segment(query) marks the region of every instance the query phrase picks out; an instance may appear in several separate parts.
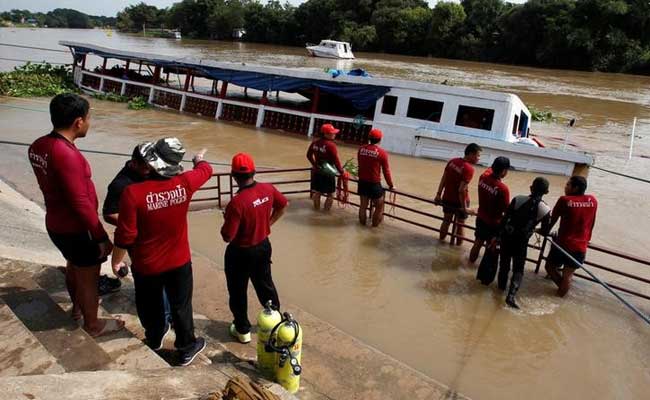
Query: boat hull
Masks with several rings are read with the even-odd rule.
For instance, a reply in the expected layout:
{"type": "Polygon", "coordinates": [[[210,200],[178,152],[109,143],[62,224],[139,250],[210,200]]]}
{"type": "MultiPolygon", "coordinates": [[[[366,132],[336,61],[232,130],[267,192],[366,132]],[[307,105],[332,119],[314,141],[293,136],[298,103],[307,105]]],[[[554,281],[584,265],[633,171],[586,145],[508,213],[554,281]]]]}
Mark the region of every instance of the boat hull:
{"type": "Polygon", "coordinates": [[[325,58],[338,59],[355,59],[354,55],[350,56],[341,56],[337,54],[335,54],[331,52],[321,50],[314,48],[310,48],[308,47],[306,48],[310,56],[317,57],[325,58]]]}

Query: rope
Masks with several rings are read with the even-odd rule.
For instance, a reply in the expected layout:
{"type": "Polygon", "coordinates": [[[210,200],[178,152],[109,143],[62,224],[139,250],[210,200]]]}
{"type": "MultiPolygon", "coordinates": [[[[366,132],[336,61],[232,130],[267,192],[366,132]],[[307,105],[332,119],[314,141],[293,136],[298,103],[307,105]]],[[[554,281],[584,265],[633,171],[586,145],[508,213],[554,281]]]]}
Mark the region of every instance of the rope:
{"type": "Polygon", "coordinates": [[[574,265],[584,270],[587,274],[601,285],[638,316],[648,324],[650,325],[650,317],[644,314],[638,309],[633,305],[624,299],[609,286],[595,275],[582,264],[580,263],[559,245],[552,239],[548,238],[549,242],[564,254],[568,258],[569,258],[574,265]]]}
{"type": "Polygon", "coordinates": [[[397,193],[389,189],[388,200],[389,203],[391,203],[387,214],[390,216],[396,216],[397,214],[396,204],[397,200],[397,193]]]}
{"type": "Polygon", "coordinates": [[[0,43],[0,46],[2,46],[20,48],[30,49],[48,51],[55,52],[59,52],[68,54],[70,52],[63,50],[46,48],[29,46],[6,43],[0,43]]]}
{"type": "Polygon", "coordinates": [[[17,59],[0,57],[0,60],[9,61],[20,62],[39,63],[45,63],[57,65],[72,65],[71,63],[67,63],[51,62],[43,60],[35,61],[36,60],[31,60],[17,59]]]}
{"type": "Polygon", "coordinates": [[[591,168],[615,175],[642,182],[645,183],[650,183],[650,180],[621,173],[613,171],[592,165],[591,168]]]}
{"type": "Polygon", "coordinates": [[[337,180],[337,185],[336,196],[338,203],[339,207],[344,208],[347,206],[349,199],[349,173],[345,170],[344,173],[339,176],[337,180]]]}

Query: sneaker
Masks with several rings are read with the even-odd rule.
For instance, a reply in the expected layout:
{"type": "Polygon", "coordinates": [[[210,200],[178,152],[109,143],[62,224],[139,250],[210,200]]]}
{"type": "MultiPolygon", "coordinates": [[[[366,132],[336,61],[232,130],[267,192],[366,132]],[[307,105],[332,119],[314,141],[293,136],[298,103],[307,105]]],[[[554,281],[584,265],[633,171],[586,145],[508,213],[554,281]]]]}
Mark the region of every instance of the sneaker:
{"type": "Polygon", "coordinates": [[[106,275],[102,275],[99,277],[98,288],[98,294],[101,296],[111,293],[117,292],[121,287],[121,283],[120,279],[115,278],[111,278],[106,275]]]}
{"type": "Polygon", "coordinates": [[[194,345],[190,350],[185,352],[181,352],[180,355],[179,366],[186,366],[192,363],[196,356],[205,349],[206,345],[205,339],[201,337],[198,337],[194,345]]]}
{"type": "Polygon", "coordinates": [[[147,339],[147,344],[152,350],[157,351],[162,349],[164,342],[164,340],[171,330],[171,324],[167,323],[166,324],[163,333],[160,340],[156,342],[149,342],[147,339]]]}
{"type": "Polygon", "coordinates": [[[229,331],[231,336],[235,338],[241,343],[245,344],[250,342],[251,340],[251,336],[250,332],[248,332],[244,334],[239,333],[236,329],[236,328],[233,322],[230,326],[229,331]]]}

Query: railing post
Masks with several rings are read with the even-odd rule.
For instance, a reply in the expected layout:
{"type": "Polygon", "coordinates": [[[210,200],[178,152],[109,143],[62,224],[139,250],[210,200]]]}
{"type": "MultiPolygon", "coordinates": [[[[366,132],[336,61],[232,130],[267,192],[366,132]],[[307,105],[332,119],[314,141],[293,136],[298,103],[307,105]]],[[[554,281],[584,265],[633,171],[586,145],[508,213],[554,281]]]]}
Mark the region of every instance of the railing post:
{"type": "Polygon", "coordinates": [[[256,121],[256,125],[255,123],[256,128],[261,128],[264,120],[265,107],[264,105],[260,105],[258,109],[258,111],[256,121]]]}
{"type": "Polygon", "coordinates": [[[120,94],[122,96],[124,96],[126,89],[126,82],[122,82],[120,94]]]}
{"type": "Polygon", "coordinates": [[[230,184],[229,187],[230,185],[229,191],[230,189],[230,200],[232,200],[234,194],[233,187],[233,179],[232,175],[229,175],[230,184]]]}
{"type": "Polygon", "coordinates": [[[455,243],[456,234],[457,228],[457,217],[455,213],[454,213],[452,217],[451,224],[451,231],[450,236],[451,244],[454,245],[455,243]]]}
{"type": "Polygon", "coordinates": [[[100,79],[100,84],[98,90],[100,92],[104,91],[103,90],[104,82],[104,78],[103,75],[100,79]]]}
{"type": "Polygon", "coordinates": [[[148,99],[148,103],[150,104],[153,104],[154,92],[154,86],[150,87],[150,91],[148,99]]]}
{"type": "Polygon", "coordinates": [[[543,258],[543,256],[548,240],[548,238],[545,234],[544,238],[541,249],[540,248],[538,259],[536,264],[535,273],[536,274],[538,274],[543,258]]]}
{"type": "Polygon", "coordinates": [[[221,208],[222,208],[222,203],[221,198],[222,194],[221,189],[221,175],[217,175],[217,183],[218,201],[218,207],[221,208]]]}
{"type": "Polygon", "coordinates": [[[308,137],[312,137],[313,135],[314,128],[315,124],[315,118],[312,113],[311,117],[310,115],[310,120],[308,130],[308,137]]]}
{"type": "Polygon", "coordinates": [[[186,94],[183,94],[182,97],[180,106],[179,111],[182,112],[184,111],[186,100],[186,94]]]}
{"type": "Polygon", "coordinates": [[[217,110],[215,115],[215,119],[219,120],[221,117],[223,110],[223,101],[219,101],[217,106],[217,110]]]}

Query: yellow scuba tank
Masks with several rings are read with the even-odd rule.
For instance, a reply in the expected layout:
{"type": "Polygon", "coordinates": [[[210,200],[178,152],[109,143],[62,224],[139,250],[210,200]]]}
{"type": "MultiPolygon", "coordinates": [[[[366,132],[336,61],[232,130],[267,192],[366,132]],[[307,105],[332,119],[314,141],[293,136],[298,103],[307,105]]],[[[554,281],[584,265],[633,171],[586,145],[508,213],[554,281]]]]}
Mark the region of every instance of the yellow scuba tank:
{"type": "Polygon", "coordinates": [[[272,379],[274,377],[275,365],[277,361],[277,353],[271,349],[267,351],[266,346],[273,328],[279,324],[282,320],[281,314],[276,310],[273,307],[272,301],[270,299],[265,305],[263,310],[259,314],[257,320],[257,361],[258,369],[263,376],[268,379],[272,379]]]}
{"type": "Polygon", "coordinates": [[[276,382],[285,388],[289,393],[295,393],[298,391],[300,382],[300,375],[302,371],[301,363],[302,330],[298,322],[288,313],[284,313],[282,322],[275,326],[271,332],[268,347],[279,354],[275,367],[275,372],[276,382]]]}

